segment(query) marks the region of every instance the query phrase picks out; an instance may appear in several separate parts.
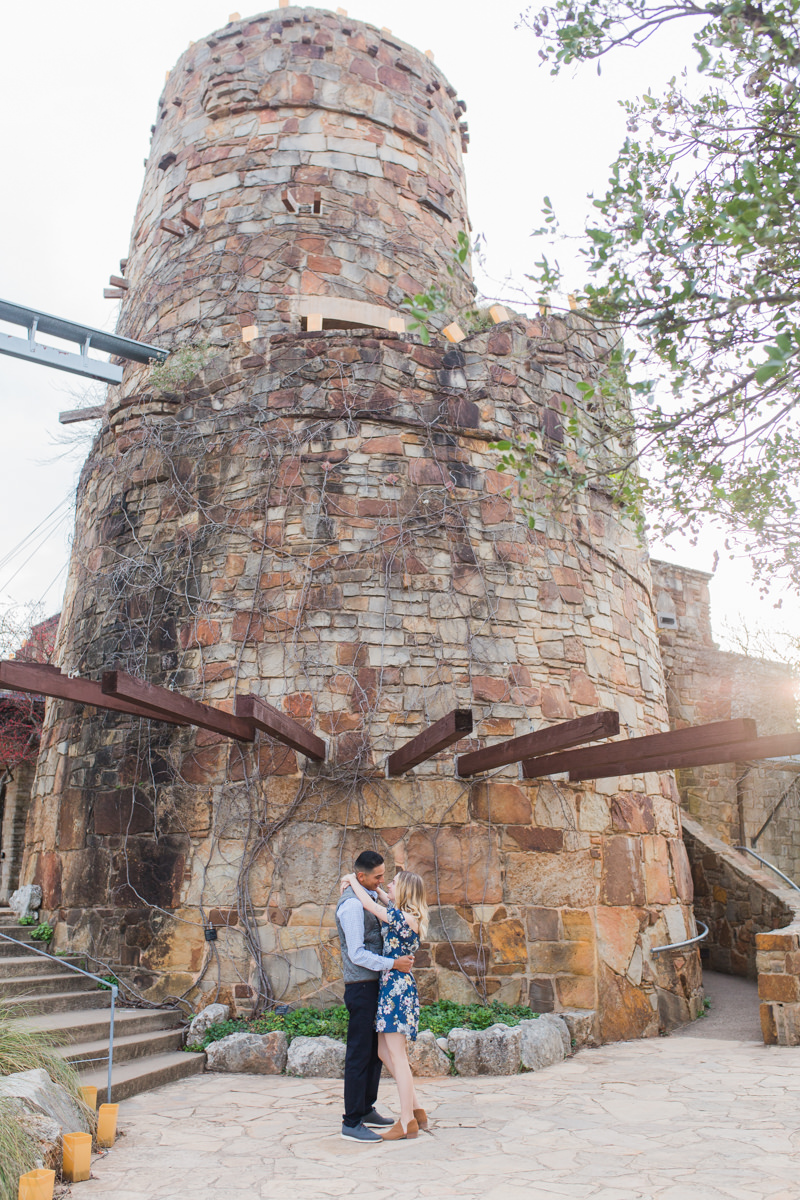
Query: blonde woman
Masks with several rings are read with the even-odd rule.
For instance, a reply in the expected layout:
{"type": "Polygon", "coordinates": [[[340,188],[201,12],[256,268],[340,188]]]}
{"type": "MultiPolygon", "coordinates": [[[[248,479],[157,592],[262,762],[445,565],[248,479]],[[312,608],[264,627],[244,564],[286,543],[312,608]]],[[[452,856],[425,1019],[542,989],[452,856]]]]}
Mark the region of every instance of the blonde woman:
{"type": "MultiPolygon", "coordinates": [[[[427,1117],[416,1096],[406,1045],[407,1037],[416,1040],[419,1021],[419,998],[413,974],[392,969],[382,971],[375,1029],[378,1033],[378,1054],[397,1083],[401,1109],[400,1120],[381,1135],[386,1141],[416,1137],[420,1128],[427,1129],[427,1117]]],[[[383,903],[377,903],[353,875],[348,875],[344,882],[350,886],[366,911],[373,914],[383,925],[384,953],[393,957],[415,954],[427,932],[428,912],[423,881],[418,875],[401,868],[385,892],[379,889],[378,894],[383,903]]]]}

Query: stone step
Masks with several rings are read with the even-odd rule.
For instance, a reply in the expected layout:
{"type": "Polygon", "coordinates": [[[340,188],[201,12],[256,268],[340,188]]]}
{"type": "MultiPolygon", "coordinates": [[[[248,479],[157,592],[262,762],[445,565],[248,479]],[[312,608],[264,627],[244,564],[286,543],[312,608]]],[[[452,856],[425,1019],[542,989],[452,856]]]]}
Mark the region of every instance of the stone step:
{"type": "Polygon", "coordinates": [[[57,973],[52,971],[37,975],[28,974],[10,978],[0,979],[0,1002],[12,997],[25,995],[37,999],[45,997],[52,993],[65,993],[85,991],[96,986],[82,975],[64,972],[57,973]]]}
{"type": "MultiPolygon", "coordinates": [[[[26,956],[8,956],[0,959],[0,991],[5,982],[15,976],[28,976],[61,973],[58,969],[60,964],[71,964],[82,968],[84,961],[80,956],[64,956],[56,959],[40,957],[30,954],[26,956]]],[[[70,971],[64,965],[63,974],[80,978],[84,978],[70,971]]]]}
{"type": "Polygon", "coordinates": [[[38,943],[6,940],[0,938],[0,961],[6,957],[10,957],[17,956],[21,954],[28,954],[33,956],[34,952],[33,947],[39,948],[38,943]]]}
{"type": "MultiPolygon", "coordinates": [[[[112,1102],[118,1102],[140,1093],[202,1072],[205,1065],[205,1054],[179,1051],[121,1063],[118,1068],[115,1064],[112,1074],[112,1102]]],[[[105,1099],[105,1089],[107,1081],[107,1065],[100,1068],[90,1068],[80,1072],[81,1086],[96,1086],[105,1099]]]]}
{"type": "Polygon", "coordinates": [[[0,931],[7,936],[0,940],[6,944],[10,944],[9,939],[18,943],[34,945],[42,949],[47,949],[47,943],[36,940],[32,938],[32,932],[35,926],[28,926],[10,925],[0,931]]]}
{"type": "MultiPolygon", "coordinates": [[[[107,1044],[110,1021],[108,1013],[94,1009],[78,1010],[67,1013],[43,1013],[23,1020],[26,1027],[57,1035],[63,1045],[102,1040],[107,1044]]],[[[155,1031],[181,1031],[182,1015],[179,1011],[168,1009],[144,1010],[117,1007],[115,1011],[115,1037],[144,1034],[155,1031]]]]}
{"type": "MultiPolygon", "coordinates": [[[[115,1020],[114,1064],[177,1052],[182,1049],[182,1033],[180,1029],[155,1030],[151,1032],[120,1036],[115,1020]]],[[[90,1069],[92,1064],[89,1060],[96,1060],[98,1068],[107,1065],[109,1043],[107,1037],[89,1041],[75,1042],[69,1045],[57,1048],[59,1055],[71,1062],[77,1063],[81,1071],[90,1069]]]]}
{"type": "Polygon", "coordinates": [[[35,996],[27,995],[2,997],[2,1006],[10,1016],[34,1016],[39,1014],[68,1012],[78,1010],[108,1008],[110,1004],[110,993],[104,989],[95,988],[89,991],[72,992],[64,991],[35,996]]]}

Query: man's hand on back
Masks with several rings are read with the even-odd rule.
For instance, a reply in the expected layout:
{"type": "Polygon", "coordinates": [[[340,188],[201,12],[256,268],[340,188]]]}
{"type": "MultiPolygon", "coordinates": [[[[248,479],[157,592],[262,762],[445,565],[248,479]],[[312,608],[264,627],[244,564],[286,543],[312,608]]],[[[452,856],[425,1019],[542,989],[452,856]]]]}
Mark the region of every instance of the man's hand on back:
{"type": "Polygon", "coordinates": [[[395,969],[405,973],[411,972],[413,967],[414,959],[413,955],[405,955],[395,959],[393,965],[395,969]]]}

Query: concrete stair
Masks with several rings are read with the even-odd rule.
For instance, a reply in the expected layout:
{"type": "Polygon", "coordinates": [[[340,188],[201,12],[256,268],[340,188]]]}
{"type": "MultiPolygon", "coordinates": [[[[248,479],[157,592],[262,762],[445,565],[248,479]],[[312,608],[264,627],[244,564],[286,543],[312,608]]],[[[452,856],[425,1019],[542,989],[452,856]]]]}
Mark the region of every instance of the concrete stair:
{"type": "MultiPolygon", "coordinates": [[[[83,1084],[97,1086],[102,1100],[106,1099],[110,992],[99,988],[94,981],[69,970],[68,965],[85,966],[80,955],[40,957],[33,948],[46,950],[46,945],[31,940],[31,927],[20,926],[11,910],[0,908],[0,944],[0,1006],[28,1027],[54,1033],[59,1039],[58,1053],[76,1065],[83,1084]]],[[[119,1007],[119,1001],[115,1013],[114,1063],[112,1074],[112,1102],[117,1102],[166,1083],[201,1072],[205,1064],[205,1055],[182,1052],[181,1013],[172,1009],[148,1010],[119,1007]]]]}

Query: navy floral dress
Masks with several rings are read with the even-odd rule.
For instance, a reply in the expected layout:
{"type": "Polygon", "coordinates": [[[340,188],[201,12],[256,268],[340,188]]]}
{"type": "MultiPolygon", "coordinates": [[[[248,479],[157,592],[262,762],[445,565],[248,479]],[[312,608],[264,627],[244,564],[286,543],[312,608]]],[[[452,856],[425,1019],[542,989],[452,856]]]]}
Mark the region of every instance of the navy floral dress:
{"type": "MultiPolygon", "coordinates": [[[[380,1033],[403,1033],[413,1041],[417,1038],[419,1019],[419,999],[416,983],[412,974],[393,969],[382,971],[375,1029],[380,1033]]],[[[388,921],[383,925],[384,953],[387,957],[398,957],[416,953],[420,945],[419,935],[411,928],[402,912],[391,905],[387,909],[388,921]]]]}

